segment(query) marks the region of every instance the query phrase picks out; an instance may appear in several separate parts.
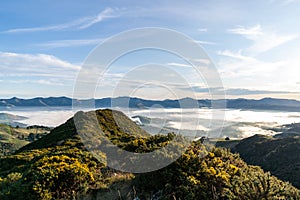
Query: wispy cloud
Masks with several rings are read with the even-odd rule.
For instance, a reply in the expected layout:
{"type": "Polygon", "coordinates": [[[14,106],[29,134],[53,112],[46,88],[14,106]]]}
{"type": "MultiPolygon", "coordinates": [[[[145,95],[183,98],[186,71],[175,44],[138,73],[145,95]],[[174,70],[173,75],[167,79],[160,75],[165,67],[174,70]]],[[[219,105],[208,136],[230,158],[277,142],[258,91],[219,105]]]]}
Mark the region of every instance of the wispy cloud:
{"type": "Polygon", "coordinates": [[[233,52],[229,50],[224,50],[226,51],[217,51],[218,55],[224,56],[226,58],[221,60],[218,64],[220,66],[220,70],[219,70],[223,78],[240,78],[241,80],[246,77],[251,78],[257,78],[261,76],[265,76],[263,77],[269,76],[275,71],[279,68],[284,66],[288,63],[285,61],[280,61],[268,62],[259,60],[256,58],[248,56],[241,55],[241,51],[237,52],[233,52]]]}
{"type": "Polygon", "coordinates": [[[253,45],[249,47],[249,48],[244,51],[246,51],[252,54],[257,54],[268,51],[276,47],[292,40],[298,37],[298,35],[294,34],[280,35],[274,31],[272,31],[264,30],[259,24],[252,27],[247,27],[241,26],[236,28],[230,29],[228,29],[228,32],[234,34],[240,35],[244,37],[249,40],[253,40],[253,45]]]}
{"type": "Polygon", "coordinates": [[[43,43],[35,44],[35,46],[43,47],[48,48],[58,48],[65,47],[82,46],[93,45],[97,45],[103,41],[105,39],[100,38],[96,39],[87,39],[69,40],[58,40],[45,42],[43,43]]]}
{"type": "Polygon", "coordinates": [[[243,55],[241,52],[242,51],[234,52],[227,50],[223,51],[219,51],[218,54],[222,57],[218,64],[220,73],[226,86],[231,87],[236,87],[237,85],[242,88],[251,86],[251,88],[258,88],[261,90],[280,91],[299,92],[299,85],[296,83],[299,82],[299,77],[298,75],[300,71],[299,66],[300,59],[290,57],[278,59],[270,60],[264,60],[257,58],[243,55]]]}
{"type": "Polygon", "coordinates": [[[209,30],[206,28],[198,28],[197,30],[200,32],[207,32],[209,30]]]}
{"type": "Polygon", "coordinates": [[[116,17],[116,16],[113,9],[111,8],[107,8],[101,12],[95,17],[91,17],[87,18],[87,19],[84,23],[83,22],[79,28],[80,29],[85,29],[108,18],[111,18],[116,17]]]}
{"type": "Polygon", "coordinates": [[[299,3],[300,1],[298,0],[270,0],[270,3],[277,3],[277,2],[282,4],[284,6],[291,5],[289,4],[295,3],[299,3]]]}
{"type": "MultiPolygon", "coordinates": [[[[174,62],[170,62],[165,64],[168,66],[180,67],[185,68],[193,68],[195,67],[191,64],[185,63],[174,62]]],[[[207,66],[212,63],[211,62],[209,59],[194,59],[193,62],[198,64],[198,66],[202,65],[203,66],[207,66]]]]}
{"type": "Polygon", "coordinates": [[[48,26],[35,27],[23,28],[10,29],[3,32],[1,33],[21,33],[49,31],[59,31],[73,29],[79,30],[88,28],[94,25],[95,24],[100,22],[106,19],[116,17],[118,16],[113,8],[106,8],[97,15],[95,16],[91,16],[85,17],[69,22],[61,24],[52,25],[48,26]]]}
{"type": "Polygon", "coordinates": [[[180,63],[170,62],[172,63],[167,63],[166,65],[170,66],[181,67],[188,68],[192,68],[192,65],[180,63]]]}
{"type": "MultiPolygon", "coordinates": [[[[285,35],[279,34],[275,31],[266,30],[260,25],[250,27],[246,27],[242,26],[226,30],[230,33],[239,35],[253,42],[250,46],[233,51],[228,49],[227,50],[217,51],[218,55],[222,56],[218,64],[220,73],[225,83],[228,87],[236,87],[236,85],[242,88],[251,86],[259,89],[266,93],[269,89],[270,91],[281,90],[278,86],[283,82],[291,78],[285,77],[284,79],[282,70],[288,66],[291,68],[291,62],[288,58],[266,59],[259,57],[262,53],[269,51],[278,46],[288,42],[299,36],[297,35],[285,35]],[[281,79],[278,74],[282,75],[281,79]]],[[[244,95],[257,95],[261,92],[251,92],[241,89],[237,90],[228,91],[229,95],[239,94],[244,95]]]]}
{"type": "Polygon", "coordinates": [[[6,81],[7,83],[22,84],[28,84],[26,83],[36,84],[47,85],[54,86],[52,85],[59,86],[67,85],[61,82],[58,82],[54,80],[45,80],[41,79],[39,80],[12,80],[6,81]]]}
{"type": "Polygon", "coordinates": [[[225,91],[227,95],[237,96],[244,95],[253,95],[266,94],[264,95],[273,94],[287,94],[292,92],[284,91],[279,91],[263,90],[254,90],[242,88],[232,88],[230,89],[226,89],[225,91]]]}
{"type": "Polygon", "coordinates": [[[198,40],[193,40],[197,43],[203,45],[217,45],[217,43],[208,41],[198,40]]]}
{"type": "Polygon", "coordinates": [[[299,3],[300,1],[298,0],[284,0],[282,1],[286,4],[295,3],[299,3]]]}
{"type": "Polygon", "coordinates": [[[70,22],[62,24],[53,25],[49,26],[34,27],[26,28],[21,28],[11,29],[1,32],[4,33],[25,33],[34,32],[51,31],[58,31],[65,30],[67,29],[76,27],[84,22],[87,19],[83,18],[85,19],[80,19],[70,22]]]}
{"type": "Polygon", "coordinates": [[[21,54],[9,52],[0,52],[0,62],[1,67],[7,68],[11,68],[12,66],[15,70],[16,69],[24,67],[24,69],[29,68],[27,69],[32,68],[43,69],[43,68],[51,70],[51,68],[62,69],[66,69],[77,70],[81,67],[80,66],[72,64],[66,61],[64,61],[52,55],[44,54],[21,54]]]}
{"type": "Polygon", "coordinates": [[[246,27],[248,28],[241,26],[236,28],[230,29],[228,29],[229,34],[230,33],[242,35],[249,39],[254,40],[258,38],[258,37],[263,35],[261,25],[257,25],[252,27],[246,27]]]}
{"type": "Polygon", "coordinates": [[[248,95],[255,95],[266,94],[264,95],[273,94],[287,94],[291,92],[284,91],[280,91],[262,90],[251,89],[241,88],[210,88],[203,86],[193,86],[191,87],[183,87],[179,89],[184,90],[188,90],[188,91],[192,90],[197,93],[208,93],[213,92],[215,93],[224,91],[226,94],[227,95],[233,96],[248,95]]]}
{"type": "Polygon", "coordinates": [[[7,52],[0,52],[0,64],[1,70],[0,77],[4,80],[14,81],[10,83],[30,83],[49,84],[53,84],[57,85],[65,83],[72,81],[76,78],[76,75],[80,68],[80,66],[76,65],[60,59],[52,55],[40,54],[22,54],[7,52]]]}
{"type": "Polygon", "coordinates": [[[219,55],[226,56],[228,57],[237,59],[242,60],[254,61],[255,59],[255,58],[247,56],[245,56],[241,54],[241,50],[240,50],[236,53],[229,50],[226,50],[222,51],[217,51],[218,56],[219,55]]]}

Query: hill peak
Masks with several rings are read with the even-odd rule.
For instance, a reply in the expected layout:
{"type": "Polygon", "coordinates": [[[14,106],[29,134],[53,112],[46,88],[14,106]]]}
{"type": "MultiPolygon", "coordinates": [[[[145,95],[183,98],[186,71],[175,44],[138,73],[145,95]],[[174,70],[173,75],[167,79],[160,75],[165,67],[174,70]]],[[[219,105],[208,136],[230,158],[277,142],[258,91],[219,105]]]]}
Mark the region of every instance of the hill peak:
{"type": "MultiPolygon", "coordinates": [[[[77,112],[74,116],[66,121],[66,122],[55,128],[47,135],[40,139],[23,147],[19,151],[35,149],[52,147],[62,145],[67,141],[72,140],[76,142],[76,144],[82,146],[81,136],[78,132],[78,128],[82,127],[90,133],[97,134],[101,131],[107,136],[112,137],[117,137],[125,134],[130,135],[134,137],[145,137],[150,135],[130,119],[123,113],[119,111],[108,109],[99,109],[97,110],[85,112],[81,111],[77,112]],[[98,124],[94,124],[95,121],[98,124]]],[[[99,136],[96,137],[99,138],[99,136]]]]}

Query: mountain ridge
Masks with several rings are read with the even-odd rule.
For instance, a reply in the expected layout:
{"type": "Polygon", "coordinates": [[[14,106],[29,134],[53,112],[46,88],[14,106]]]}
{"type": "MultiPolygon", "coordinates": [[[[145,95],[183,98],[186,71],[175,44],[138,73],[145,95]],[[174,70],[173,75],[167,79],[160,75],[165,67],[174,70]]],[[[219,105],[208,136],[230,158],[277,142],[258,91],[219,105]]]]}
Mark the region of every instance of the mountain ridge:
{"type": "Polygon", "coordinates": [[[240,109],[274,110],[289,111],[300,111],[300,101],[293,99],[283,99],[271,98],[269,97],[256,100],[254,99],[236,98],[238,99],[224,99],[226,100],[219,99],[215,100],[203,99],[194,99],[190,98],[174,99],[154,100],[150,100],[134,97],[128,97],[126,96],[113,98],[109,97],[97,99],[74,99],[67,97],[61,96],[63,97],[40,97],[25,99],[15,97],[8,99],[0,99],[0,107],[64,107],[68,107],[75,106],[82,107],[95,106],[96,108],[105,107],[119,107],[142,108],[146,108],[151,107],[156,105],[160,105],[165,108],[193,108],[197,107],[202,108],[204,107],[211,108],[214,106],[214,108],[221,108],[226,104],[225,108],[240,109]]]}

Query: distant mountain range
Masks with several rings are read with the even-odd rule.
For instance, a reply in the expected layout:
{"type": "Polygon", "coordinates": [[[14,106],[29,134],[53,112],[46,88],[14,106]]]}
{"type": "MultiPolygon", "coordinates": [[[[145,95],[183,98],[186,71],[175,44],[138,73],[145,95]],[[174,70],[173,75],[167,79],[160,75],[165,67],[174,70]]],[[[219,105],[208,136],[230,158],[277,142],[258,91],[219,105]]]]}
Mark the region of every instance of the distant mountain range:
{"type": "Polygon", "coordinates": [[[146,108],[154,106],[159,105],[165,108],[194,108],[194,106],[211,108],[213,104],[214,108],[221,107],[225,100],[226,108],[243,109],[275,110],[290,111],[300,111],[300,101],[294,100],[286,99],[264,98],[259,100],[238,98],[238,99],[215,100],[211,100],[205,99],[197,100],[189,98],[185,98],[177,100],[172,100],[168,99],[164,100],[148,100],[139,98],[131,97],[102,98],[101,99],[73,100],[72,98],[64,97],[53,97],[43,98],[39,97],[30,99],[23,99],[15,97],[8,99],[0,99],[0,107],[27,107],[31,106],[54,107],[63,107],[61,106],[71,107],[73,102],[75,106],[84,107],[95,106],[96,108],[107,107],[121,107],[142,108],[146,108]]]}

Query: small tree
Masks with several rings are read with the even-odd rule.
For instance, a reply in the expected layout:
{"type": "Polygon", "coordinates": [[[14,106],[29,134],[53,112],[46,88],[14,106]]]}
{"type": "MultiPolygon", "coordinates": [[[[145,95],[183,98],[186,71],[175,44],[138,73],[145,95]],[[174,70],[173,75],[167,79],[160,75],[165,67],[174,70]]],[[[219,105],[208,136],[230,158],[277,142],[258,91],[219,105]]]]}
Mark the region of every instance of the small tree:
{"type": "Polygon", "coordinates": [[[35,139],[35,134],[34,133],[30,133],[28,136],[28,140],[31,142],[33,142],[35,139]]]}

